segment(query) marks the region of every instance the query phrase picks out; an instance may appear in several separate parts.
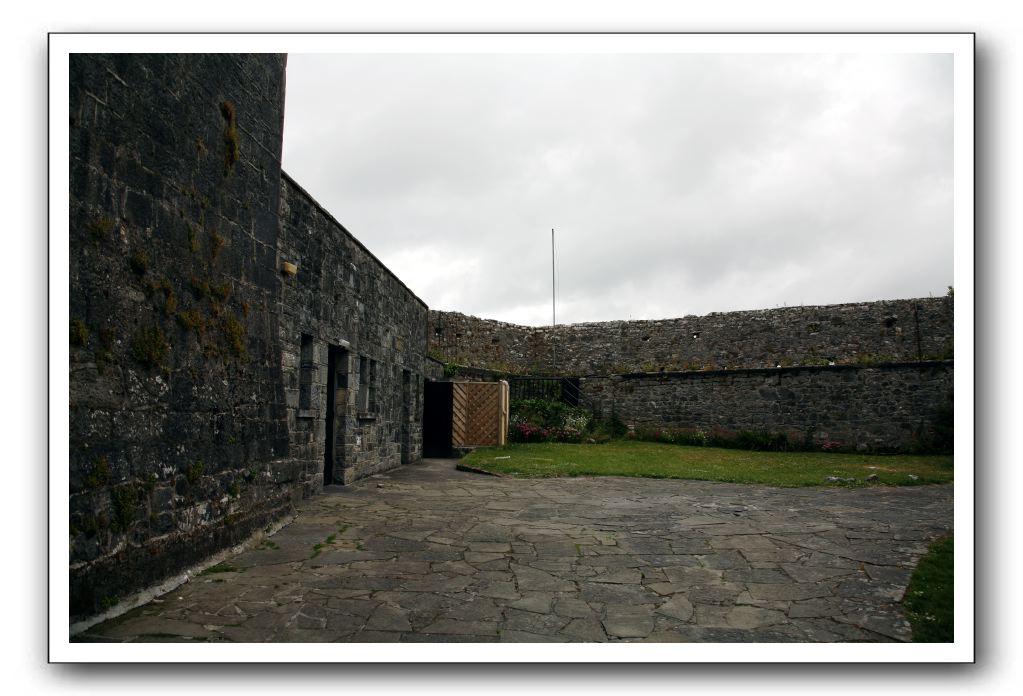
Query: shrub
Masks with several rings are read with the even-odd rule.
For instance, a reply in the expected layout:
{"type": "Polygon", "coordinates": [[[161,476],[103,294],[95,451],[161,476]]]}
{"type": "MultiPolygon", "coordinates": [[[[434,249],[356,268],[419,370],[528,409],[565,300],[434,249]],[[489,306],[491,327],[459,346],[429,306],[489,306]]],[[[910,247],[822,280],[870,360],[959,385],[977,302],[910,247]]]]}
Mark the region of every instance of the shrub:
{"type": "Polygon", "coordinates": [[[765,431],[740,431],[736,436],[734,445],[738,448],[759,451],[787,451],[791,449],[789,444],[787,435],[784,433],[773,433],[765,431]]]}
{"type": "Polygon", "coordinates": [[[510,407],[509,440],[513,442],[581,442],[585,434],[592,429],[593,421],[592,414],[584,408],[569,406],[560,402],[537,399],[512,400],[510,407]]]}

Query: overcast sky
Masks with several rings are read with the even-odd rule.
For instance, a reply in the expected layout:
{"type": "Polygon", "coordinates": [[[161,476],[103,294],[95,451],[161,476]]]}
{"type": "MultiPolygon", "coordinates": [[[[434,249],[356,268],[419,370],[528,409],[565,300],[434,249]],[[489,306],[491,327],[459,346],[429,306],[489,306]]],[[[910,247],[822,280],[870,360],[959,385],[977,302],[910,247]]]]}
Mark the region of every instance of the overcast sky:
{"type": "Polygon", "coordinates": [[[431,307],[534,326],[551,322],[551,228],[555,228],[558,262],[558,323],[672,317],[721,311],[943,295],[953,282],[952,56],[948,55],[291,55],[288,59],[283,167],[431,307]]]}

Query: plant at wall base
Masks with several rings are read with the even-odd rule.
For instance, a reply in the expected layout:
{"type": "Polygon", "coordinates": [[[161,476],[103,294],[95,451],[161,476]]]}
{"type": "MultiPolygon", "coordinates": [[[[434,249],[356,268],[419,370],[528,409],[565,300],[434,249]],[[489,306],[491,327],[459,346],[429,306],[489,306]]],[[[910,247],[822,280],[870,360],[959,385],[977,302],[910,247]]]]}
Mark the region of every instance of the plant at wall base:
{"type": "Polygon", "coordinates": [[[134,520],[138,501],[138,494],[132,486],[121,486],[110,491],[111,507],[113,516],[112,527],[115,531],[127,531],[134,520]]]}
{"type": "Polygon", "coordinates": [[[839,451],[844,445],[839,441],[830,440],[826,440],[821,446],[821,450],[826,452],[839,451]]]}

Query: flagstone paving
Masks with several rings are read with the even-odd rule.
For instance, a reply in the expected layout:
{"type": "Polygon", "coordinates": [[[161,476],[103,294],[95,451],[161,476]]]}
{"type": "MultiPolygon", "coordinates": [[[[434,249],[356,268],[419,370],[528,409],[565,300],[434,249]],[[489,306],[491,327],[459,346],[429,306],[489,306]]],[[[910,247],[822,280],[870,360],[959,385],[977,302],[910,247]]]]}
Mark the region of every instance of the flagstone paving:
{"type": "Polygon", "coordinates": [[[952,529],[953,486],[787,489],[726,483],[628,478],[508,479],[456,471],[454,460],[426,460],[301,502],[294,522],[226,561],[236,570],[203,574],[147,604],[76,636],[82,641],[353,641],[357,642],[634,641],[782,642],[907,641],[911,632],[899,606],[913,568],[931,540],[952,529]]]}

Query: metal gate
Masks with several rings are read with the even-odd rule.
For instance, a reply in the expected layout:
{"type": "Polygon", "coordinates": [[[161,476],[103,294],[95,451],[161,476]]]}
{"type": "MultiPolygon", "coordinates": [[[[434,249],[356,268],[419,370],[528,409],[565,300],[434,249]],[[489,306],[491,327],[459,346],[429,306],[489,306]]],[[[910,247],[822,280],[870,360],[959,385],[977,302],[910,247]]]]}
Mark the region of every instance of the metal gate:
{"type": "Polygon", "coordinates": [[[498,382],[456,382],[452,384],[452,447],[502,446],[506,443],[509,414],[509,386],[506,381],[498,382]]]}

